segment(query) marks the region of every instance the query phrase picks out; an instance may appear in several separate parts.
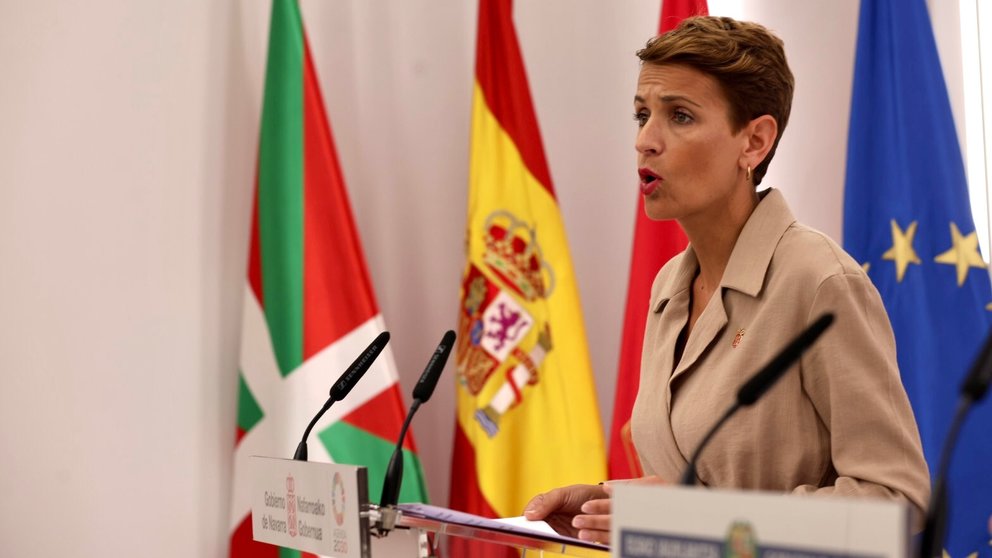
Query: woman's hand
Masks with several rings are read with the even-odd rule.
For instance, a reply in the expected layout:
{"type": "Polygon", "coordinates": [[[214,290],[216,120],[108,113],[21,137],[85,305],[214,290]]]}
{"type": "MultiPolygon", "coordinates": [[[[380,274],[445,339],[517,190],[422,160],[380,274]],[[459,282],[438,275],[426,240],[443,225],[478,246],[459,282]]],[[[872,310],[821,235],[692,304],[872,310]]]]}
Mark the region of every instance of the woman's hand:
{"type": "Polygon", "coordinates": [[[588,502],[600,500],[608,497],[603,485],[571,485],[552,490],[535,496],[525,507],[524,515],[529,521],[544,520],[561,535],[579,537],[579,529],[572,525],[576,515],[581,514],[583,505],[588,502]]]}
{"type": "Polygon", "coordinates": [[[602,485],[607,498],[589,500],[581,506],[582,514],[574,516],[572,524],[578,529],[577,538],[587,541],[605,544],[609,544],[610,540],[611,505],[612,487],[607,483],[602,485]]]}
{"type": "MultiPolygon", "coordinates": [[[[611,504],[612,488],[608,482],[602,485],[573,485],[556,489],[536,496],[527,505],[523,515],[530,520],[544,520],[560,534],[598,543],[609,544],[610,538],[611,504]]],[[[649,477],[613,482],[645,484],[664,484],[663,480],[655,475],[649,477]]]]}

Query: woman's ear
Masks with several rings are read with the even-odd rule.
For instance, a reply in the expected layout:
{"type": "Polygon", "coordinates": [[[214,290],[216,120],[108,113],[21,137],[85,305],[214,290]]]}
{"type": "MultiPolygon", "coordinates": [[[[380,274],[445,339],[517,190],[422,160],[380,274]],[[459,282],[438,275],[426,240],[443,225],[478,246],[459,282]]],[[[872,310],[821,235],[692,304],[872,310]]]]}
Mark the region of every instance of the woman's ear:
{"type": "Polygon", "coordinates": [[[777,122],[773,116],[765,114],[750,121],[743,130],[746,142],[745,148],[742,154],[742,162],[745,166],[749,166],[753,169],[760,165],[774,145],[778,134],[777,122]]]}

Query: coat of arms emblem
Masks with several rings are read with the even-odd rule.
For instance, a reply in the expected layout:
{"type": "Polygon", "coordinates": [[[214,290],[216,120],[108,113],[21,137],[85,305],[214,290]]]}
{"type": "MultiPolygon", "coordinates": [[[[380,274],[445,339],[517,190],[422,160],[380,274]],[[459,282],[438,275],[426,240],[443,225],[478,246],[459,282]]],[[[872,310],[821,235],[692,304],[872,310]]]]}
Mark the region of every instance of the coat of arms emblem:
{"type": "Polygon", "coordinates": [[[475,418],[489,437],[498,435],[501,416],[523,401],[526,386],[539,382],[539,367],[552,348],[551,333],[548,325],[533,314],[534,304],[548,297],[554,288],[554,272],[543,258],[534,229],[507,211],[495,211],[487,217],[484,228],[484,253],[481,268],[471,262],[463,281],[463,301],[459,316],[459,339],[456,352],[456,364],[459,381],[473,396],[477,396],[490,381],[501,382],[489,401],[475,412],[475,418]]]}

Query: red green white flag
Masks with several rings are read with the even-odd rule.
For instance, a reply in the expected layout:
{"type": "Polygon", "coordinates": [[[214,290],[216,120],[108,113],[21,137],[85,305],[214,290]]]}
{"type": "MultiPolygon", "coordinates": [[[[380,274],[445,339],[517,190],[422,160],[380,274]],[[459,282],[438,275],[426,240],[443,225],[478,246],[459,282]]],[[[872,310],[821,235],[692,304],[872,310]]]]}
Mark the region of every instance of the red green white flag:
{"type": "MultiPolygon", "coordinates": [[[[230,524],[232,558],[297,556],[301,553],[252,541],[247,459],[254,454],[290,458],[306,425],[328,396],[330,386],[385,325],[375,299],[349,202],[296,0],[273,0],[246,289],[243,304],[236,443],[230,524]]],[[[309,442],[310,460],[368,466],[369,498],[378,502],[384,474],[405,414],[394,360],[388,346],[346,399],[335,404],[315,426],[309,442]]],[[[406,437],[404,473],[400,502],[427,501],[422,472],[412,435],[406,437]]]]}

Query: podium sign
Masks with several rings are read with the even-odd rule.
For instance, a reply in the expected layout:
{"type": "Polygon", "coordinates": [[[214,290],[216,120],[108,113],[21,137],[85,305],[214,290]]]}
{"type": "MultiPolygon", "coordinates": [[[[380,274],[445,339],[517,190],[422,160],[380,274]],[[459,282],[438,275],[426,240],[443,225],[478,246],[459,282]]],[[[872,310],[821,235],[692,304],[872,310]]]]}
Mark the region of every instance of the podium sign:
{"type": "Polygon", "coordinates": [[[250,460],[252,484],[252,527],[254,540],[331,557],[354,558],[370,556],[368,519],[359,513],[368,504],[367,471],[362,467],[252,456],[250,460]]]}
{"type": "Polygon", "coordinates": [[[710,490],[696,488],[615,484],[611,539],[614,558],[712,558],[758,556],[765,558],[906,557],[909,551],[908,513],[906,506],[895,502],[854,498],[799,496],[761,492],[710,490]]]}

